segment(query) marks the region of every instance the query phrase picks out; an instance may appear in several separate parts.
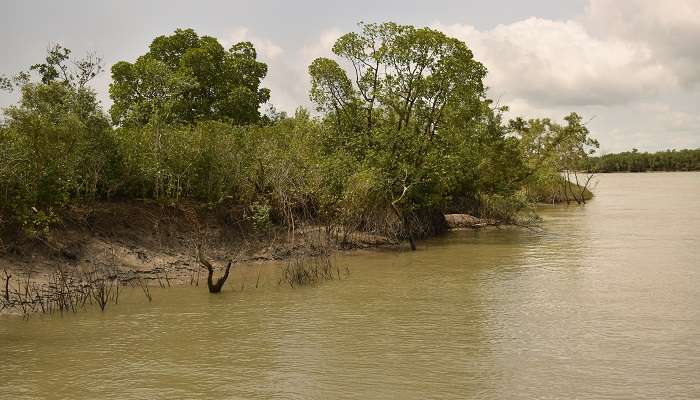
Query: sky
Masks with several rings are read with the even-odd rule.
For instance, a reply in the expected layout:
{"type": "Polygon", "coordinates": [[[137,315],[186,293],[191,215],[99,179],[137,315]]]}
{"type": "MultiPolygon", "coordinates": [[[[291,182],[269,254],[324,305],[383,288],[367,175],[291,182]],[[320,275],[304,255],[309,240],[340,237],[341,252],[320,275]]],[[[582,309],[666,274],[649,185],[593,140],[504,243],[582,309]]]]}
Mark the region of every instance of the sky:
{"type": "MultiPolygon", "coordinates": [[[[464,41],[489,71],[486,81],[490,97],[510,107],[509,116],[561,118],[574,110],[584,117],[593,136],[601,141],[601,154],[637,148],[646,151],[700,147],[700,0],[500,0],[482,1],[434,0],[429,1],[361,0],[337,2],[315,0],[303,1],[183,1],[175,0],[67,1],[0,0],[0,74],[11,75],[43,59],[47,46],[58,42],[79,55],[91,50],[103,57],[107,71],[92,82],[105,108],[109,108],[109,66],[120,60],[132,61],[146,52],[152,39],[180,28],[193,28],[201,35],[216,36],[225,47],[242,40],[254,42],[260,58],[270,66],[264,85],[272,90],[271,103],[280,111],[292,112],[299,106],[312,107],[308,98],[308,65],[315,57],[332,57],[331,45],[342,34],[357,29],[357,22],[394,22],[435,28],[464,41]]],[[[17,101],[16,94],[0,94],[1,108],[17,101]]]]}

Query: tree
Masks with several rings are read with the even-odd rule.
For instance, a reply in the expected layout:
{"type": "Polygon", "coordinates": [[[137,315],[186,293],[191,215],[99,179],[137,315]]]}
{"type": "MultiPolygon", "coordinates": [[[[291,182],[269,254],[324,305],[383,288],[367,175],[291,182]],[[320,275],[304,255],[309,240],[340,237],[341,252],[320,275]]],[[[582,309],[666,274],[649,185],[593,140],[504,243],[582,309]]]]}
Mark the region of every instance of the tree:
{"type": "Polygon", "coordinates": [[[82,59],[70,59],[71,50],[63,47],[59,44],[53,44],[47,50],[47,55],[44,63],[38,63],[31,66],[28,72],[22,71],[10,78],[4,76],[0,76],[0,90],[12,91],[16,89],[20,89],[30,82],[31,78],[31,71],[37,72],[40,76],[41,83],[45,84],[58,83],[69,87],[74,90],[85,89],[87,84],[104,70],[102,58],[93,53],[87,53],[82,59]]]}
{"type": "Polygon", "coordinates": [[[464,43],[435,30],[391,23],[377,24],[360,24],[361,32],[342,35],[333,46],[333,52],[349,65],[351,79],[338,62],[324,58],[315,59],[309,68],[312,86],[311,98],[335,128],[334,144],[354,155],[367,169],[375,171],[366,175],[377,177],[376,184],[384,194],[387,204],[402,222],[412,248],[415,248],[409,214],[435,205],[448,187],[440,182],[454,162],[453,152],[449,148],[454,142],[448,133],[455,133],[447,124],[449,115],[459,115],[467,119],[481,112],[485,94],[483,82],[486,72],[484,66],[473,58],[473,54],[464,43]]]}
{"type": "Polygon", "coordinates": [[[543,119],[532,119],[528,121],[518,118],[510,121],[510,129],[520,138],[520,149],[522,156],[526,161],[529,171],[525,176],[529,183],[540,186],[545,185],[561,185],[563,197],[569,202],[569,193],[577,203],[586,203],[584,194],[593,178],[593,174],[587,174],[580,181],[579,170],[588,170],[589,156],[594,154],[600,143],[595,139],[590,137],[590,132],[580,116],[574,112],[564,118],[566,125],[558,124],[547,118],[543,119]]]}
{"type": "Polygon", "coordinates": [[[67,204],[72,198],[93,197],[108,185],[109,177],[115,173],[115,159],[113,138],[108,119],[101,108],[94,91],[86,84],[101,71],[100,59],[91,54],[80,60],[69,60],[70,50],[56,45],[49,48],[45,63],[33,65],[29,70],[38,72],[40,81],[31,82],[31,74],[26,72],[18,74],[11,82],[9,89],[19,88],[21,92],[20,102],[4,110],[5,121],[0,132],[0,185],[3,189],[0,208],[9,208],[29,230],[44,230],[50,222],[56,220],[51,209],[67,204]]]}
{"type": "Polygon", "coordinates": [[[259,87],[267,72],[267,66],[257,60],[257,54],[252,44],[248,42],[237,43],[226,51],[215,38],[208,36],[199,36],[191,29],[177,29],[173,35],[156,37],[152,42],[147,53],[141,56],[133,63],[121,61],[112,66],[112,81],[109,92],[113,102],[110,113],[116,125],[143,126],[155,117],[167,122],[192,124],[200,120],[223,120],[238,124],[249,124],[260,120],[259,105],[269,100],[269,90],[259,87]]]}
{"type": "Polygon", "coordinates": [[[607,154],[597,157],[592,157],[589,165],[583,167],[592,172],[618,172],[622,171],[627,172],[662,171],[695,171],[700,170],[700,149],[668,150],[654,153],[642,152],[635,148],[630,151],[613,154],[607,154]]]}

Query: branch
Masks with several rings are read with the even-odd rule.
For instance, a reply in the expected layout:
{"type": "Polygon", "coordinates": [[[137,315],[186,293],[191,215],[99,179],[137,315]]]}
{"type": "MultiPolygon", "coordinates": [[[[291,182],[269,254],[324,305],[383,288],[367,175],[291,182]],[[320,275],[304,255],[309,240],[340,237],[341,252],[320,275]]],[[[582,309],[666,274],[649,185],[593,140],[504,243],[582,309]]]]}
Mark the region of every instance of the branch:
{"type": "Polygon", "coordinates": [[[201,244],[197,245],[197,259],[200,264],[202,264],[202,267],[207,269],[208,271],[213,272],[213,267],[211,263],[205,258],[203,253],[201,244]]]}

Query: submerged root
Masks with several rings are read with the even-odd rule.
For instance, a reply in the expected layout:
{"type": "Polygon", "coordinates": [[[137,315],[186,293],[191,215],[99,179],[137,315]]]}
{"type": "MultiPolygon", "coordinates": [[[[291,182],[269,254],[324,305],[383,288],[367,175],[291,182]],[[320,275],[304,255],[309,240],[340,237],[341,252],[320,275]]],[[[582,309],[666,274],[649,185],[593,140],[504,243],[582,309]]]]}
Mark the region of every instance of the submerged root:
{"type": "MultiPolygon", "coordinates": [[[[327,281],[337,279],[342,279],[340,268],[334,265],[328,253],[310,257],[295,257],[291,259],[282,267],[281,274],[278,284],[281,285],[285,283],[290,285],[290,287],[308,286],[315,285],[323,281],[327,281]]],[[[349,269],[345,268],[344,278],[349,275],[349,269]]]]}
{"type": "Polygon", "coordinates": [[[136,279],[150,303],[152,298],[142,279],[133,273],[124,273],[118,268],[114,250],[110,261],[106,264],[79,270],[68,270],[64,268],[57,268],[48,275],[46,282],[42,283],[31,280],[31,271],[20,275],[12,280],[13,275],[4,270],[4,292],[0,299],[0,312],[20,314],[25,317],[35,313],[47,314],[69,312],[76,312],[94,304],[104,311],[109,304],[118,304],[121,286],[136,285],[136,279]]]}
{"type": "Polygon", "coordinates": [[[152,297],[143,280],[120,274],[117,270],[93,267],[88,270],[71,272],[59,268],[49,275],[46,283],[42,284],[32,281],[30,272],[17,277],[11,281],[12,275],[5,273],[4,292],[0,299],[0,312],[5,312],[19,314],[26,318],[35,313],[48,314],[68,312],[77,312],[85,309],[94,304],[104,311],[109,304],[118,304],[121,286],[138,285],[150,302],[152,297]]]}

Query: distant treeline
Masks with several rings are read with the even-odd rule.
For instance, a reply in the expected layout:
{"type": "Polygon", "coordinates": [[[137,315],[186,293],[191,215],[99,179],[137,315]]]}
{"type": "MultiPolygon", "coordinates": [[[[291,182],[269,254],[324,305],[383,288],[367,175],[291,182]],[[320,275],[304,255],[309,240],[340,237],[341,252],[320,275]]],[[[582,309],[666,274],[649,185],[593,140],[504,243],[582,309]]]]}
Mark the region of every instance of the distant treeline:
{"type": "Polygon", "coordinates": [[[651,153],[645,152],[639,152],[636,148],[631,151],[604,155],[596,157],[590,157],[587,161],[589,164],[589,171],[594,172],[635,172],[658,171],[696,171],[700,170],[700,149],[669,150],[651,153]]]}

